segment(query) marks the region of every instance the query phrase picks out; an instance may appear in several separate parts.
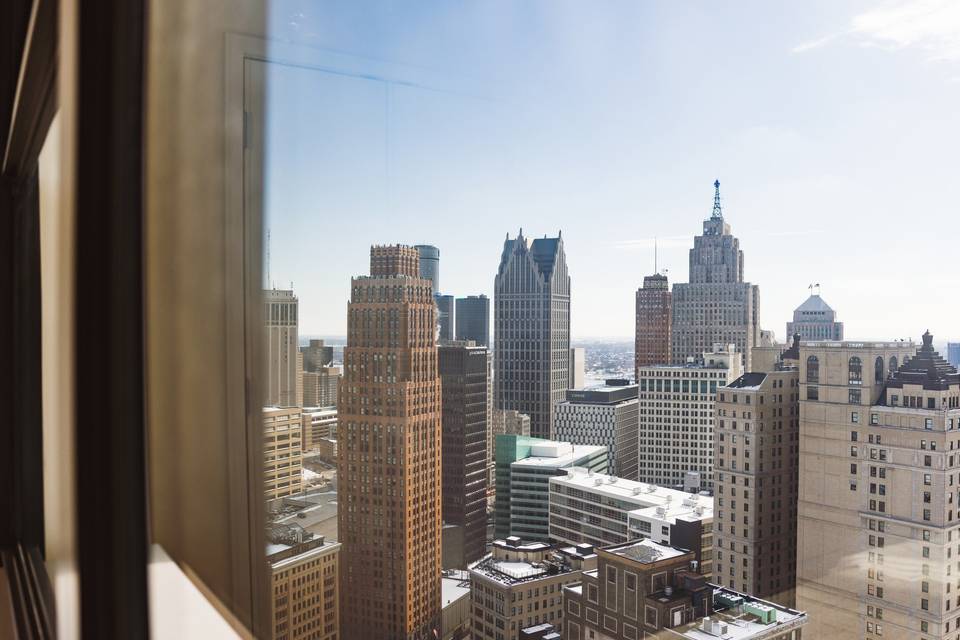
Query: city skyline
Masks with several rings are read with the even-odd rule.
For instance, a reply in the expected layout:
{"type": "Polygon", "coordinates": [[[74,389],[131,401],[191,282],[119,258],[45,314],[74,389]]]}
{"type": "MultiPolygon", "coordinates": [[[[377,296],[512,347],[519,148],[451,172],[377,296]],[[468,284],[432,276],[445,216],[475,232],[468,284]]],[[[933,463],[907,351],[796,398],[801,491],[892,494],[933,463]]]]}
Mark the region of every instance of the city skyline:
{"type": "Polygon", "coordinates": [[[304,334],[343,335],[348,276],[361,271],[365,247],[387,241],[440,247],[444,294],[492,296],[501,240],[521,228],[533,238],[564,231],[573,278],[572,331],[574,338],[633,335],[633,293],[653,269],[653,242],[659,237],[659,263],[673,283],[688,281],[686,254],[712,206],[712,181],[720,179],[725,214],[749,257],[744,278],[762,288],[761,326],[783,339],[784,324],[815,282],[846,323],[848,339],[897,339],[927,327],[941,339],[957,339],[956,306],[936,297],[956,285],[948,251],[920,251],[932,239],[955,228],[952,150],[960,144],[953,108],[960,98],[957,56],[940,55],[934,26],[948,23],[931,5],[927,17],[910,20],[874,5],[818,1],[790,8],[749,1],[735,5],[624,3],[611,12],[580,3],[530,3],[525,10],[500,3],[429,4],[409,17],[401,12],[366,12],[347,3],[324,5],[322,23],[303,2],[275,10],[278,38],[302,25],[325,24],[311,42],[337,58],[337,75],[272,64],[268,84],[265,206],[272,239],[271,274],[278,286],[293,282],[301,301],[304,334]],[[923,259],[931,276],[926,301],[880,305],[880,298],[914,290],[901,261],[923,259]]]}

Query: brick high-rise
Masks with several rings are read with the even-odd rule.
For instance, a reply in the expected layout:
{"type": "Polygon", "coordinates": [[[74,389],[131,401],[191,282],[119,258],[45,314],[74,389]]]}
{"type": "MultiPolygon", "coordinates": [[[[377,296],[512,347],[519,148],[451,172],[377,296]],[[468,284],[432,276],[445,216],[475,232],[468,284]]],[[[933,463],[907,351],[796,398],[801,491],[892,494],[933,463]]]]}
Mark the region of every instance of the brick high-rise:
{"type": "Polygon", "coordinates": [[[672,294],[669,289],[667,276],[658,273],[644,277],[643,287],[636,291],[635,340],[635,380],[641,367],[656,365],[671,364],[672,294]]]}
{"type": "Polygon", "coordinates": [[[441,389],[435,340],[436,314],[431,281],[419,276],[419,254],[412,246],[372,246],[370,276],[353,277],[348,312],[348,338],[344,353],[344,376],[340,388],[338,438],[338,520],[341,549],[341,637],[348,640],[389,638],[413,640],[433,638],[440,626],[441,520],[441,389]]]}

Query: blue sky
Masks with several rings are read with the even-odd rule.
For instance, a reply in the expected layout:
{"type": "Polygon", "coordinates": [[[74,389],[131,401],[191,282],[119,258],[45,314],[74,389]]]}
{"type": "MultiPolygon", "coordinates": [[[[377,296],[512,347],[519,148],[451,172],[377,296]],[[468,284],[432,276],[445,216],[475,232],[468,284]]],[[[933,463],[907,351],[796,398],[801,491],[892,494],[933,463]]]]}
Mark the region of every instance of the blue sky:
{"type": "Polygon", "coordinates": [[[761,324],[783,338],[785,323],[814,281],[845,322],[849,339],[917,338],[928,327],[939,338],[960,338],[960,272],[957,261],[960,232],[960,4],[951,0],[900,0],[893,2],[593,2],[479,0],[475,2],[273,2],[270,37],[316,50],[325,61],[322,69],[270,64],[265,208],[271,233],[271,278],[278,287],[293,282],[301,304],[301,333],[344,335],[350,275],[367,273],[370,243],[431,243],[441,248],[441,287],[446,294],[491,294],[504,234],[553,235],[562,228],[572,280],[572,331],[576,338],[632,335],[634,290],[653,269],[653,237],[659,238],[660,265],[674,282],[687,280],[687,251],[712,207],[713,179],[720,178],[725,216],[745,253],[747,279],[761,286],[761,324]]]}

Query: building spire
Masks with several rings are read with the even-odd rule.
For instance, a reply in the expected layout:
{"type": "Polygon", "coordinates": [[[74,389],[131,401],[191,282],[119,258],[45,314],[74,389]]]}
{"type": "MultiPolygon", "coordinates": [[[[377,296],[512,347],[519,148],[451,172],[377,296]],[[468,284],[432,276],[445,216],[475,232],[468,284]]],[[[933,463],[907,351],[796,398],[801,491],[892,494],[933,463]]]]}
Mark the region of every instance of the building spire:
{"type": "Polygon", "coordinates": [[[715,196],[712,214],[710,219],[723,219],[720,201],[720,194],[719,189],[720,185],[719,180],[715,180],[714,184],[715,188],[715,196]]]}

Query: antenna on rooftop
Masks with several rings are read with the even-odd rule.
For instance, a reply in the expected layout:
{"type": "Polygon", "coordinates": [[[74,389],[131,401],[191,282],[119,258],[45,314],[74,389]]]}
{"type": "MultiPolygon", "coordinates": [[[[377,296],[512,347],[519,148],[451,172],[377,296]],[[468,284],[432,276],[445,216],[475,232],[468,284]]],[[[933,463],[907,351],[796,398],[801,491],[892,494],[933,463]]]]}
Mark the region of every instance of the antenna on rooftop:
{"type": "Polygon", "coordinates": [[[720,193],[719,189],[720,185],[718,178],[714,183],[715,189],[715,197],[711,219],[722,219],[722,213],[720,201],[720,193]]]}
{"type": "Polygon", "coordinates": [[[655,259],[655,269],[654,274],[659,273],[658,266],[657,240],[656,236],[654,239],[655,259]]]}

